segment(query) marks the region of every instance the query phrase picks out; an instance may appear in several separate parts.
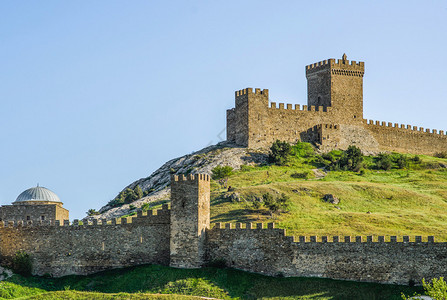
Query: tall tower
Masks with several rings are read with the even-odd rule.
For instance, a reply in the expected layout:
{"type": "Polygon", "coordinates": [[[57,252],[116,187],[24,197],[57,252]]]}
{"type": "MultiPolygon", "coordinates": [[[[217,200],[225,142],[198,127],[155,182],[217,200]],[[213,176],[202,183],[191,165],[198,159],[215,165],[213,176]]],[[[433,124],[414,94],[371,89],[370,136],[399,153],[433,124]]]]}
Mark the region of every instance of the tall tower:
{"type": "Polygon", "coordinates": [[[308,106],[320,106],[331,107],[335,117],[342,123],[355,123],[363,121],[363,86],[364,62],[348,61],[345,53],[342,58],[336,61],[333,59],[326,60],[306,66],[306,75],[308,86],[308,106]]]}
{"type": "Polygon", "coordinates": [[[205,257],[206,230],[210,228],[210,175],[200,174],[186,176],[171,176],[171,216],[170,239],[170,264],[173,267],[186,268],[198,268],[203,265],[205,257]]]}

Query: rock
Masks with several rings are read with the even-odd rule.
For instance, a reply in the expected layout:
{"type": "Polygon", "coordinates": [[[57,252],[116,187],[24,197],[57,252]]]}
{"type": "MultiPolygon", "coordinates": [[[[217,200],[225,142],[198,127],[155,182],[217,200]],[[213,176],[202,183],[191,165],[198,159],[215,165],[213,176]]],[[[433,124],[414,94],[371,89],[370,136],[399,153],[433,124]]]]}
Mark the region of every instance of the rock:
{"type": "Polygon", "coordinates": [[[337,204],[341,201],[338,198],[331,194],[326,194],[323,196],[323,200],[326,202],[328,202],[332,204],[337,204]]]}
{"type": "Polygon", "coordinates": [[[10,270],[6,268],[0,266],[0,281],[7,279],[13,275],[13,272],[10,270]]]}
{"type": "Polygon", "coordinates": [[[239,202],[241,201],[241,197],[240,197],[239,193],[235,192],[231,193],[228,193],[224,195],[224,198],[229,200],[233,202],[239,202]]]}

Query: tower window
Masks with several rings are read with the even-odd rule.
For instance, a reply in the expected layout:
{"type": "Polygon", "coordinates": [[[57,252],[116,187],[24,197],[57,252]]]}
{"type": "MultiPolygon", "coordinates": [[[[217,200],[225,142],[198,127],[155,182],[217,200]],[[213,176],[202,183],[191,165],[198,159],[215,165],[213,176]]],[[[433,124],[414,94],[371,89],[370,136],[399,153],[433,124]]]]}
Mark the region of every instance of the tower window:
{"type": "Polygon", "coordinates": [[[41,220],[44,221],[45,220],[45,216],[41,216],[41,220]]]}
{"type": "Polygon", "coordinates": [[[31,219],[30,216],[26,216],[26,220],[29,221],[31,219]]]}

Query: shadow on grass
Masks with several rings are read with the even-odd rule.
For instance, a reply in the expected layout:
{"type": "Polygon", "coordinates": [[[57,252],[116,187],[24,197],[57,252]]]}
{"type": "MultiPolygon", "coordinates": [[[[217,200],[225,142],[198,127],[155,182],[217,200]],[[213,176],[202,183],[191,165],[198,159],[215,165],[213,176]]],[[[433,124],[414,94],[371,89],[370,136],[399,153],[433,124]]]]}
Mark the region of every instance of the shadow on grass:
{"type": "Polygon", "coordinates": [[[255,210],[249,209],[235,209],[237,210],[232,210],[225,213],[219,214],[211,217],[211,222],[213,223],[220,222],[224,223],[226,222],[235,221],[243,223],[255,222],[259,220],[257,216],[263,216],[264,214],[263,212],[259,212],[255,210]]]}

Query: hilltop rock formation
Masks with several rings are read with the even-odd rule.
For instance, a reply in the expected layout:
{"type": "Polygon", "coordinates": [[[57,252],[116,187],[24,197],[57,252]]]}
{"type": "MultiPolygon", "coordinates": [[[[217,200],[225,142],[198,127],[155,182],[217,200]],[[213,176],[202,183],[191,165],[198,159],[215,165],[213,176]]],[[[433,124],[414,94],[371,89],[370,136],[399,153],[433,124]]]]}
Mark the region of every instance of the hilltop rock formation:
{"type": "Polygon", "coordinates": [[[195,174],[199,173],[211,175],[211,170],[218,165],[226,166],[230,166],[237,170],[243,165],[253,165],[266,163],[268,150],[264,150],[260,149],[255,151],[226,142],[222,142],[218,144],[210,146],[196,152],[173,159],[167,162],[149,176],[138,180],[126,186],[123,190],[128,188],[134,189],[138,184],[143,191],[149,191],[148,195],[131,203],[116,207],[108,205],[103,206],[99,211],[100,215],[90,216],[85,219],[116,218],[133,212],[137,210],[146,203],[170,199],[170,176],[173,174],[195,174]]]}

